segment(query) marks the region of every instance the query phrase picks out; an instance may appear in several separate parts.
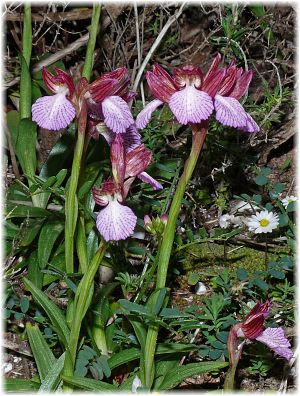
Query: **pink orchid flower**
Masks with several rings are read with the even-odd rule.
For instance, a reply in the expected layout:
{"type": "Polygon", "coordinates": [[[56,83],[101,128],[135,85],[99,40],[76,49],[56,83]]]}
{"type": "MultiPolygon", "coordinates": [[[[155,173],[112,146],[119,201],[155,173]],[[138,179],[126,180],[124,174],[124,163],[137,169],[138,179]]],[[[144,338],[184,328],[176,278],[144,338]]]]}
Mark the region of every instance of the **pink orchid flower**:
{"type": "Polygon", "coordinates": [[[128,90],[128,85],[130,81],[125,68],[120,68],[104,74],[89,85],[85,78],[80,79],[76,87],[71,76],[59,68],[54,68],[56,75],[51,74],[45,67],[43,70],[43,77],[46,87],[55,95],[40,97],[32,106],[32,119],[41,127],[51,130],[58,130],[67,127],[73,120],[77,114],[78,119],[82,107],[86,107],[86,110],[92,117],[100,119],[115,133],[125,133],[127,128],[134,122],[130,109],[127,103],[133,98],[134,94],[128,90]]]}
{"type": "Polygon", "coordinates": [[[237,68],[234,61],[226,68],[219,68],[221,60],[221,56],[219,53],[215,58],[205,76],[200,68],[191,65],[173,69],[173,76],[169,75],[160,65],[153,65],[153,72],[146,72],[146,77],[149,87],[156,99],[150,102],[139,114],[136,120],[136,124],[138,128],[144,128],[148,123],[153,112],[162,104],[167,103],[178,121],[180,123],[184,125],[198,123],[209,118],[215,110],[215,118],[222,124],[250,132],[256,132],[260,129],[253,119],[243,108],[239,101],[248,88],[252,77],[252,71],[244,72],[242,68],[237,68]]]}
{"type": "Polygon", "coordinates": [[[134,123],[134,121],[128,103],[135,96],[134,92],[129,91],[128,87],[130,80],[127,74],[125,66],[111,72],[105,73],[89,85],[89,92],[87,96],[90,110],[90,115],[103,120],[106,126],[111,129],[115,133],[125,133],[128,127],[134,123]]]}
{"type": "Polygon", "coordinates": [[[102,184],[101,188],[93,187],[92,192],[96,203],[101,206],[106,206],[98,213],[96,224],[100,233],[106,241],[116,241],[125,239],[133,234],[137,219],[132,209],[125,205],[124,202],[128,194],[130,188],[137,175],[144,171],[150,163],[152,159],[152,153],[141,144],[130,151],[126,153],[123,144],[123,139],[121,135],[117,135],[111,145],[111,158],[113,178],[106,181],[102,184]]]}
{"type": "Polygon", "coordinates": [[[42,73],[43,79],[46,86],[54,95],[52,96],[45,96],[38,98],[32,106],[32,120],[36,122],[40,127],[51,130],[57,130],[65,128],[72,122],[75,117],[76,113],[75,107],[73,102],[75,90],[75,88],[72,77],[69,74],[58,68],[54,67],[56,75],[51,74],[46,68],[43,68],[42,73]]]}
{"type": "Polygon", "coordinates": [[[250,340],[255,340],[265,344],[276,353],[289,361],[293,356],[292,350],[290,349],[291,345],[284,335],[284,331],[281,327],[275,328],[269,327],[265,329],[263,325],[264,321],[270,310],[270,302],[267,301],[263,304],[257,303],[241,323],[239,323],[233,326],[230,331],[227,343],[230,359],[233,362],[238,360],[241,354],[242,347],[238,348],[237,342],[238,338],[242,338],[250,340]],[[238,355],[238,359],[234,357],[238,355]]]}

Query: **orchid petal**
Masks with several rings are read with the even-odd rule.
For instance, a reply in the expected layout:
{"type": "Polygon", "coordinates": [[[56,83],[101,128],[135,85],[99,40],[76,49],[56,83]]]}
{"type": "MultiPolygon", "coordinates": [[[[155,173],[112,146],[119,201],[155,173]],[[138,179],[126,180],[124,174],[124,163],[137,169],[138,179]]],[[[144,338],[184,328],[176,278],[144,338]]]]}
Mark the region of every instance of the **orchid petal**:
{"type": "Polygon", "coordinates": [[[138,129],[142,129],[146,127],[147,123],[148,124],[152,114],[158,107],[164,103],[164,102],[158,99],[155,99],[146,105],[144,109],[139,113],[136,119],[136,125],[138,129]]]}
{"type": "Polygon", "coordinates": [[[62,92],[52,96],[45,96],[38,98],[36,102],[32,105],[32,120],[36,122],[40,127],[51,130],[59,130],[67,127],[71,123],[75,116],[76,112],[74,107],[72,103],[66,98],[66,94],[62,92]]]}
{"type": "Polygon", "coordinates": [[[155,98],[164,101],[162,102],[167,102],[172,94],[176,92],[178,88],[175,83],[174,79],[160,66],[156,64],[153,67],[153,72],[148,71],[146,74],[146,78],[150,89],[155,98]]]}
{"type": "Polygon", "coordinates": [[[280,328],[273,328],[269,327],[263,331],[264,332],[257,337],[256,336],[256,340],[265,344],[266,345],[276,353],[281,356],[288,360],[290,360],[293,356],[293,351],[290,349],[291,345],[289,341],[285,337],[283,329],[279,327],[280,328]]]}
{"type": "Polygon", "coordinates": [[[200,91],[192,86],[188,86],[183,89],[173,94],[170,99],[169,104],[171,110],[181,124],[185,125],[189,123],[199,123],[203,120],[206,120],[211,114],[213,110],[213,105],[212,100],[208,94],[204,92],[200,91]]]}
{"type": "Polygon", "coordinates": [[[220,95],[216,95],[215,100],[216,119],[222,124],[228,126],[238,128],[245,128],[247,123],[247,114],[240,103],[236,99],[229,97],[224,97],[220,95]]]}
{"type": "Polygon", "coordinates": [[[127,103],[121,98],[117,96],[110,96],[105,98],[102,104],[102,109],[104,117],[104,122],[113,132],[118,133],[125,133],[127,128],[135,122],[133,118],[129,107],[127,103]]]}
{"type": "Polygon", "coordinates": [[[249,71],[239,76],[237,76],[237,79],[234,87],[231,93],[230,92],[230,96],[235,98],[238,100],[243,96],[248,89],[249,86],[252,79],[253,74],[252,71],[249,71]]]}
{"type": "Polygon", "coordinates": [[[96,223],[98,229],[101,234],[106,241],[114,241],[123,240],[133,234],[135,226],[137,221],[137,217],[130,208],[126,206],[121,204],[116,200],[110,202],[106,207],[99,212],[96,223]]]}
{"type": "Polygon", "coordinates": [[[136,176],[144,182],[150,184],[153,188],[153,190],[158,190],[163,189],[163,187],[158,181],[151,177],[148,173],[144,172],[142,172],[136,176]]]}
{"type": "Polygon", "coordinates": [[[260,129],[258,125],[251,116],[247,113],[246,114],[247,118],[246,121],[246,125],[243,129],[244,131],[249,132],[258,132],[260,129]]]}
{"type": "Polygon", "coordinates": [[[125,151],[128,152],[132,151],[134,149],[141,144],[141,136],[139,133],[135,124],[133,124],[125,131],[127,132],[123,135],[125,151]]]}

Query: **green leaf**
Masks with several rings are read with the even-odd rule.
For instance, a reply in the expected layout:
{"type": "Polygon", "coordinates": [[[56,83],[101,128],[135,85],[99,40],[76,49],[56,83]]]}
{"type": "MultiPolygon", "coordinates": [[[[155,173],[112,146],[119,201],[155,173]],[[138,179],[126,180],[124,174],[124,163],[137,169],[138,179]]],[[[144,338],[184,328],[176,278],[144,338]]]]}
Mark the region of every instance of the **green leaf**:
{"type": "Polygon", "coordinates": [[[134,330],[136,336],[138,340],[141,347],[142,348],[145,346],[147,334],[146,329],[143,323],[138,318],[134,319],[129,319],[130,322],[134,330]]]}
{"type": "Polygon", "coordinates": [[[42,382],[40,387],[39,389],[39,393],[56,391],[61,381],[60,374],[63,368],[65,359],[65,353],[63,353],[52,366],[49,370],[46,376],[42,382]]]}
{"type": "Polygon", "coordinates": [[[286,214],[280,213],[279,216],[279,226],[282,227],[288,225],[289,219],[289,218],[286,214]]]}
{"type": "Polygon", "coordinates": [[[18,139],[19,128],[20,116],[18,111],[14,110],[7,112],[6,118],[7,126],[11,136],[14,148],[16,148],[16,144],[18,139]]]}
{"type": "Polygon", "coordinates": [[[196,273],[190,273],[188,279],[188,284],[191,285],[196,285],[199,280],[199,275],[196,273]]]}
{"type": "Polygon", "coordinates": [[[138,348],[131,348],[124,350],[113,355],[108,359],[108,364],[111,370],[124,364],[137,359],[140,358],[141,352],[142,351],[138,348]]]}
{"type": "Polygon", "coordinates": [[[262,196],[259,194],[254,194],[253,196],[253,200],[258,204],[260,204],[262,200],[262,196]]]}
{"type": "Polygon", "coordinates": [[[31,293],[36,302],[40,304],[47,314],[53,326],[54,331],[56,332],[59,338],[67,349],[68,345],[70,335],[70,331],[67,325],[65,317],[61,310],[57,306],[40,290],[32,283],[29,279],[23,278],[24,283],[27,288],[31,293]]]}
{"type": "Polygon", "coordinates": [[[49,219],[44,225],[41,231],[38,242],[38,257],[40,268],[42,269],[46,267],[52,251],[55,242],[61,233],[64,229],[64,225],[61,221],[54,219],[49,219]]]}
{"type": "Polygon", "coordinates": [[[271,168],[267,167],[263,167],[260,169],[261,175],[265,176],[269,176],[271,174],[272,170],[271,168]]]}
{"type": "Polygon", "coordinates": [[[241,281],[246,281],[244,280],[248,279],[248,271],[246,269],[242,268],[238,268],[236,271],[237,278],[241,281]]]}
{"type": "Polygon", "coordinates": [[[264,5],[252,5],[254,6],[249,6],[249,7],[253,13],[257,18],[261,18],[261,17],[265,16],[266,12],[265,11],[264,5]]]}
{"type": "Polygon", "coordinates": [[[9,379],[4,379],[4,387],[5,391],[9,392],[18,393],[32,392],[39,389],[40,385],[39,383],[31,380],[18,379],[14,378],[7,378],[9,379]]]}
{"type": "Polygon", "coordinates": [[[29,307],[29,301],[27,297],[23,297],[20,301],[20,306],[22,313],[26,313],[28,311],[29,307]]]}
{"type": "Polygon", "coordinates": [[[30,245],[33,241],[39,232],[42,226],[45,219],[44,218],[40,219],[41,218],[35,219],[37,218],[26,219],[26,224],[23,230],[22,230],[24,235],[21,239],[20,242],[20,246],[25,247],[30,245]]]}
{"type": "Polygon", "coordinates": [[[87,254],[88,262],[90,262],[96,253],[98,246],[99,242],[98,241],[98,234],[96,231],[92,229],[90,232],[88,237],[86,243],[87,254]]]}
{"type": "Polygon", "coordinates": [[[262,186],[268,183],[268,179],[267,177],[263,175],[260,175],[255,178],[255,183],[260,186],[262,186]]]}
{"type": "Polygon", "coordinates": [[[152,309],[152,313],[155,315],[157,315],[161,309],[164,303],[167,291],[167,289],[165,288],[163,288],[158,291],[155,303],[152,309]]]}
{"type": "Polygon", "coordinates": [[[269,289],[269,285],[264,281],[260,279],[255,279],[253,282],[254,284],[264,291],[267,291],[269,289]]]}
{"type": "Polygon", "coordinates": [[[5,237],[8,239],[13,239],[19,234],[20,230],[20,228],[16,225],[10,221],[6,220],[4,222],[5,233],[5,237]]]}
{"type": "Polygon", "coordinates": [[[295,212],[297,208],[297,203],[294,201],[293,201],[289,203],[287,207],[287,212],[295,212]]]}
{"type": "Polygon", "coordinates": [[[274,187],[273,187],[275,191],[278,195],[285,189],[285,184],[281,183],[282,182],[279,182],[275,183],[274,187]]]}
{"type": "Polygon", "coordinates": [[[132,312],[137,313],[142,315],[151,316],[151,314],[147,308],[147,307],[131,302],[125,299],[121,299],[118,301],[121,307],[130,312],[132,312]]]}
{"type": "Polygon", "coordinates": [[[111,384],[96,380],[92,379],[77,377],[70,377],[62,375],[61,378],[66,382],[77,387],[77,388],[89,390],[99,392],[97,391],[104,392],[115,392],[117,391],[117,387],[111,384]]]}
{"type": "Polygon", "coordinates": [[[7,219],[11,218],[22,217],[26,218],[29,217],[47,217],[51,215],[51,212],[41,208],[28,205],[10,203],[6,206],[5,210],[5,214],[7,219]]]}
{"type": "Polygon", "coordinates": [[[273,209],[273,206],[269,201],[267,204],[266,202],[265,209],[268,210],[270,213],[273,209]]]}
{"type": "Polygon", "coordinates": [[[223,352],[222,350],[216,349],[212,349],[210,350],[208,355],[210,359],[215,360],[219,359],[223,352]]]}
{"type": "Polygon", "coordinates": [[[37,163],[36,154],[36,144],[37,134],[36,130],[37,124],[28,119],[21,119],[18,127],[19,131],[15,149],[16,149],[16,153],[21,166],[24,173],[31,176],[35,174],[36,167],[37,163]]]}
{"type": "Polygon", "coordinates": [[[32,325],[29,321],[26,324],[26,330],[31,349],[36,363],[40,378],[41,382],[45,379],[49,371],[52,367],[56,360],[53,354],[43,336],[39,329],[38,325],[32,325]]]}
{"type": "Polygon", "coordinates": [[[281,271],[275,270],[277,269],[273,269],[270,271],[270,275],[275,278],[278,279],[284,279],[285,277],[285,273],[281,271]]]}
{"type": "Polygon", "coordinates": [[[177,344],[171,343],[159,343],[161,344],[157,344],[156,353],[157,355],[175,353],[175,354],[180,353],[184,353],[193,351],[197,349],[197,346],[193,344],[187,344],[175,343],[177,344]]]}
{"type": "Polygon", "coordinates": [[[200,374],[218,370],[228,366],[228,362],[202,362],[200,363],[194,363],[188,364],[184,366],[179,366],[175,369],[169,371],[162,382],[157,390],[169,390],[174,388],[187,378],[189,378],[195,375],[199,375],[200,374]]]}

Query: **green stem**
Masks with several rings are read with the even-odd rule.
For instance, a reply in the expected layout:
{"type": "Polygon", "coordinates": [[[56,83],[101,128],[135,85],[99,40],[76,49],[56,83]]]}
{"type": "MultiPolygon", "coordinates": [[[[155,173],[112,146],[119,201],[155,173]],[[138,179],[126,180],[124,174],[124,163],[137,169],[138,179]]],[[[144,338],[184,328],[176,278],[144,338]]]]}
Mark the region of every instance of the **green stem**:
{"type": "MultiPolygon", "coordinates": [[[[88,270],[83,277],[77,289],[74,302],[75,304],[75,311],[71,329],[69,344],[68,350],[67,350],[64,368],[64,375],[69,376],[73,376],[73,374],[76,358],[77,349],[80,333],[82,322],[91,302],[93,296],[94,284],[94,278],[100,265],[105,253],[108,246],[106,242],[102,241],[96,254],[92,260],[88,269],[88,270]]],[[[65,389],[70,389],[66,384],[65,389]]]]}
{"type": "Polygon", "coordinates": [[[31,56],[32,46],[32,32],[31,11],[31,7],[30,3],[25,3],[24,6],[23,36],[22,37],[22,51],[21,68],[20,91],[20,105],[19,103],[20,117],[21,119],[26,118],[31,118],[31,78],[29,70],[31,56]]]}
{"type": "MultiPolygon", "coordinates": [[[[65,249],[66,271],[68,273],[74,273],[74,237],[78,215],[78,202],[76,194],[82,161],[82,157],[85,139],[86,118],[86,114],[83,112],[81,119],[78,120],[78,136],[75,149],[72,167],[69,187],[66,196],[65,212],[66,214],[65,237],[65,249]]],[[[89,80],[91,76],[93,64],[93,56],[98,28],[100,15],[101,5],[99,4],[94,4],[91,24],[89,41],[87,47],[85,61],[82,76],[89,80]]]]}
{"type": "Polygon", "coordinates": [[[94,4],[90,30],[89,40],[87,46],[85,61],[83,68],[82,74],[82,78],[83,77],[87,78],[87,80],[90,80],[91,75],[93,66],[93,59],[98,28],[100,17],[101,10],[101,6],[98,2],[98,4],[94,4]]]}
{"type": "MultiPolygon", "coordinates": [[[[193,125],[193,141],[190,155],[185,164],[183,172],[180,178],[173,198],[168,217],[168,219],[164,233],[160,251],[158,253],[159,257],[157,277],[156,290],[165,287],[168,268],[170,258],[175,235],[177,219],[181,208],[182,200],[184,196],[187,184],[191,178],[199,157],[203,145],[206,137],[208,124],[209,123],[205,122],[199,125],[193,125]]],[[[152,385],[154,376],[154,358],[157,340],[159,325],[150,325],[147,334],[145,349],[145,372],[144,385],[150,389],[152,385]]]]}

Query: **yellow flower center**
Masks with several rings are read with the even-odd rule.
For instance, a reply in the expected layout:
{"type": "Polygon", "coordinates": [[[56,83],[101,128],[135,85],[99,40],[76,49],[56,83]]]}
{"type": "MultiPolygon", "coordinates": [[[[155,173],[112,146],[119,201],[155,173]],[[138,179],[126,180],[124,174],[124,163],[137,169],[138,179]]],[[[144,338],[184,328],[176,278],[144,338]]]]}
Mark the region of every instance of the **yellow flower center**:
{"type": "Polygon", "coordinates": [[[269,220],[265,219],[263,219],[259,221],[260,225],[263,227],[265,227],[269,225],[269,220]]]}

